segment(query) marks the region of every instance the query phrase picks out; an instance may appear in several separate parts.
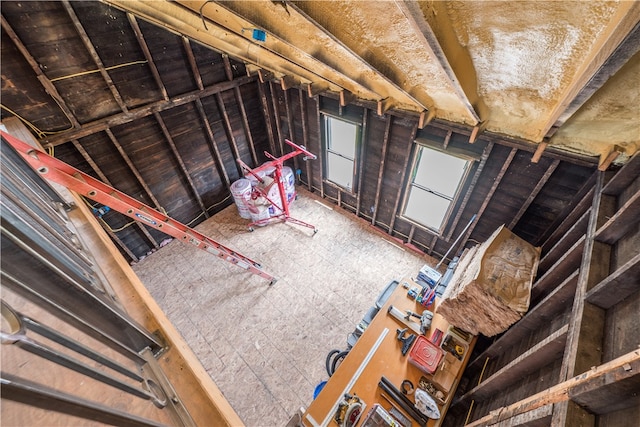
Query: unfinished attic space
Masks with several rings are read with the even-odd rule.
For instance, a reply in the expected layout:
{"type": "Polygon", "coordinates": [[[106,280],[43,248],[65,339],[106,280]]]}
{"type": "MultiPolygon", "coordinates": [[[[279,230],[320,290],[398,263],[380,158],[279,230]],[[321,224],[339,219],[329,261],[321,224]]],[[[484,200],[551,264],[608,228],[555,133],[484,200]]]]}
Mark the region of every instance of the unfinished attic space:
{"type": "Polygon", "coordinates": [[[525,426],[638,427],[640,411],[640,1],[131,1],[5,1],[1,2],[1,316],[1,425],[6,426],[151,426],[346,427],[525,426]]]}

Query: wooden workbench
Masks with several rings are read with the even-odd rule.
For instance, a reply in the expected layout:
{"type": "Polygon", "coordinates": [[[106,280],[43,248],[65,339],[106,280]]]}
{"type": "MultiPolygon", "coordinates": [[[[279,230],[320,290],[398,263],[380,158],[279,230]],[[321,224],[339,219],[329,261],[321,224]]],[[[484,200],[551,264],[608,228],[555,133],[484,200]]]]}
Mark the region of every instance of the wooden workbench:
{"type": "MultiPolygon", "coordinates": [[[[320,393],[304,413],[302,417],[302,424],[309,427],[322,426],[338,426],[333,419],[337,408],[345,393],[358,395],[365,407],[359,420],[355,425],[360,426],[371,408],[377,403],[388,411],[391,407],[391,403],[382,397],[378,384],[384,375],[399,390],[404,379],[409,379],[417,389],[421,376],[425,377],[439,389],[445,393],[445,403],[438,405],[441,415],[440,420],[429,420],[427,427],[434,427],[440,425],[453,398],[455,391],[474,346],[476,337],[471,338],[461,361],[452,354],[445,351],[444,362],[433,375],[426,374],[409,362],[409,351],[404,357],[401,353],[402,342],[397,339],[397,330],[407,327],[388,314],[388,307],[392,306],[403,311],[408,310],[421,314],[424,308],[408,296],[403,284],[420,288],[411,279],[403,278],[400,283],[359,339],[320,393]]],[[[446,335],[450,325],[436,313],[433,318],[430,330],[424,335],[429,339],[434,330],[439,329],[446,335]]],[[[413,394],[409,398],[413,403],[413,394]]]]}

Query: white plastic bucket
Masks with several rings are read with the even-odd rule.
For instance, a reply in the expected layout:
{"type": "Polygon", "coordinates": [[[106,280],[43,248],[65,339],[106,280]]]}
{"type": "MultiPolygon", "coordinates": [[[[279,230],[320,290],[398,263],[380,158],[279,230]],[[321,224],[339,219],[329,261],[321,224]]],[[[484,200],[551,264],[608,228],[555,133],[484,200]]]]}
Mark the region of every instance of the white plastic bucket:
{"type": "Polygon", "coordinates": [[[240,216],[245,219],[250,219],[251,217],[249,209],[248,204],[251,198],[252,188],[251,182],[247,179],[242,178],[232,183],[230,187],[232,196],[237,207],[240,216]]]}

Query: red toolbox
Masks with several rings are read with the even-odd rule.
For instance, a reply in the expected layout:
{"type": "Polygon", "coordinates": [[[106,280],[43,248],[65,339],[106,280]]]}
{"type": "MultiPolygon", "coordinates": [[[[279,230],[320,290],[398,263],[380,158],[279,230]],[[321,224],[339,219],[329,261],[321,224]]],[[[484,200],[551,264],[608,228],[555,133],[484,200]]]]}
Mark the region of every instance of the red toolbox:
{"type": "Polygon", "coordinates": [[[424,372],[428,374],[433,374],[437,369],[443,357],[443,352],[440,347],[431,342],[424,336],[421,335],[417,337],[409,355],[409,361],[424,372]]]}

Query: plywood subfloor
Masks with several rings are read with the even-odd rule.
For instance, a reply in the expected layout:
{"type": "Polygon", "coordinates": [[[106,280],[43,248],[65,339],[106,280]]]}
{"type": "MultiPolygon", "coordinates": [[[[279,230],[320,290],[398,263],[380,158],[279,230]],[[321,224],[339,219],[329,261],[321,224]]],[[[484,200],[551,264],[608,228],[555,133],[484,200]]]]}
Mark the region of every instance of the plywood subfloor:
{"type": "Polygon", "coordinates": [[[197,227],[199,231],[261,263],[264,269],[278,278],[277,283],[269,288],[268,281],[175,240],[134,266],[134,270],[192,348],[208,372],[247,426],[283,426],[296,410],[312,401],[315,385],[328,378],[324,365],[327,353],[334,348],[345,349],[347,337],[387,283],[406,276],[414,277],[425,263],[435,264],[434,260],[394,246],[365,224],[335,210],[303,190],[291,207],[292,216],[315,225],[320,231],[314,236],[312,230],[287,223],[272,224],[249,233],[246,226],[249,221],[239,217],[236,207],[232,205],[197,227]]]}

